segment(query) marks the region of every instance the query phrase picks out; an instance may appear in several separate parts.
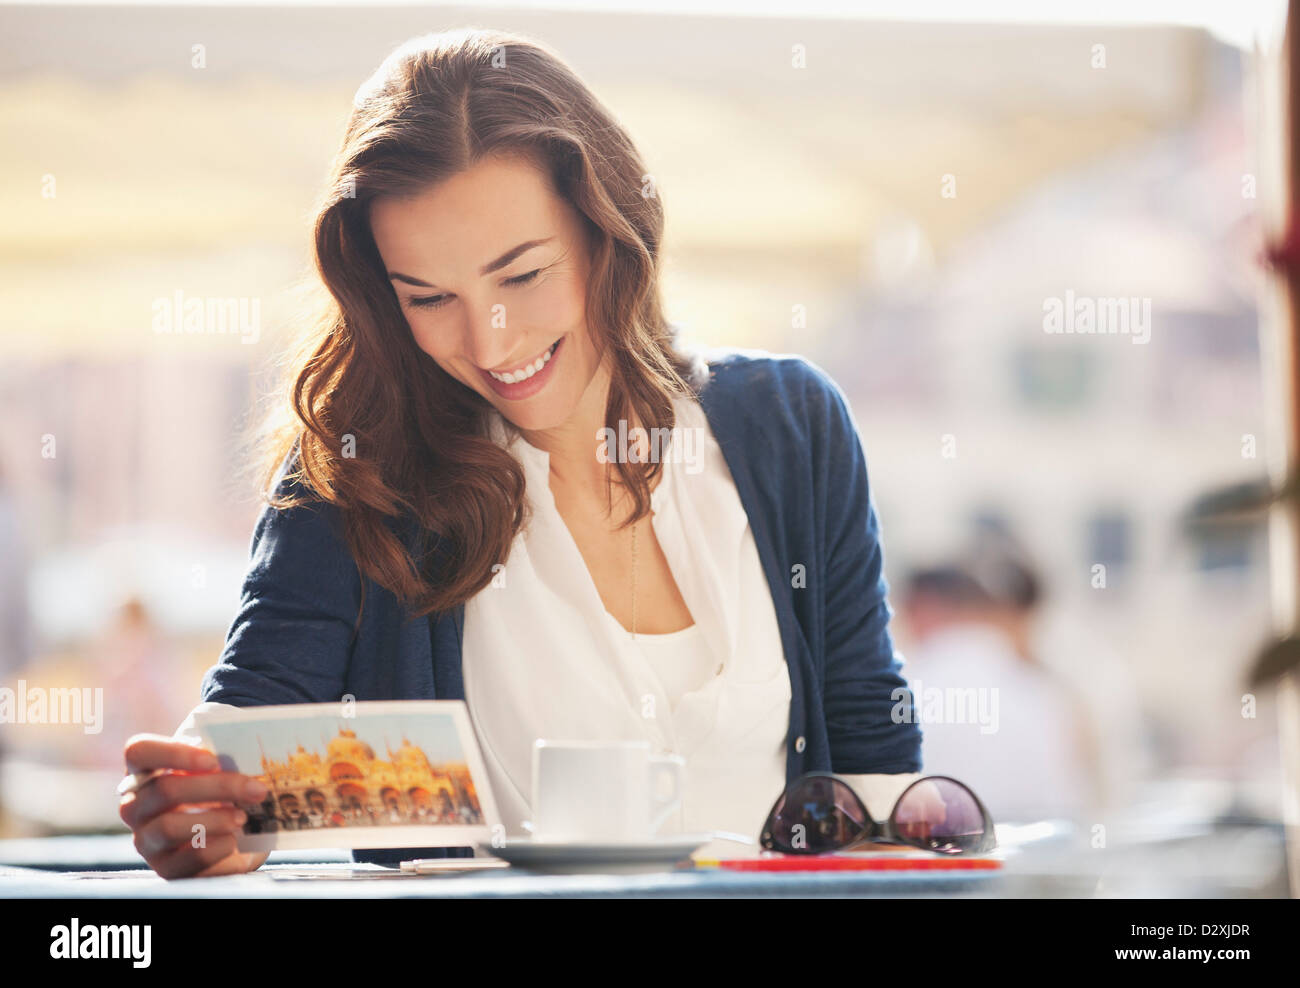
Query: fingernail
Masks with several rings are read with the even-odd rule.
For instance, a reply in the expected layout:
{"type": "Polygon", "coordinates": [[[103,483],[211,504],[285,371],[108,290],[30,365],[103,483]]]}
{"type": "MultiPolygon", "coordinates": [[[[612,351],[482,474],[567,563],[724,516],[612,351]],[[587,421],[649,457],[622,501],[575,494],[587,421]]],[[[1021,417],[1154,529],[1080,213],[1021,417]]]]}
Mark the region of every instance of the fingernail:
{"type": "Polygon", "coordinates": [[[194,758],[194,764],[197,769],[203,771],[216,769],[219,763],[216,757],[212,753],[204,752],[194,758]]]}
{"type": "Polygon", "coordinates": [[[242,826],[247,820],[247,816],[245,812],[241,810],[237,810],[235,814],[235,821],[237,824],[242,826]]]}
{"type": "Polygon", "coordinates": [[[244,785],[244,793],[249,799],[260,800],[267,792],[265,785],[255,780],[251,780],[244,785]]]}

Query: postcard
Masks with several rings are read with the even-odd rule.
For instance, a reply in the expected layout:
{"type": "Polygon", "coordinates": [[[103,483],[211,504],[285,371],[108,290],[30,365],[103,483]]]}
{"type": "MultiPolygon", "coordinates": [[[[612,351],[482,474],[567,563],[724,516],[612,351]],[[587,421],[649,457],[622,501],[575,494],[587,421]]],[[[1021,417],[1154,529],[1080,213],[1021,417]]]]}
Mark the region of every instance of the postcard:
{"type": "Polygon", "coordinates": [[[232,708],[195,712],[195,729],[226,770],[258,777],[269,792],[259,805],[240,804],[249,817],[236,843],[244,852],[322,847],[361,848],[473,846],[500,831],[500,818],[464,701],[371,701],[232,708]]]}

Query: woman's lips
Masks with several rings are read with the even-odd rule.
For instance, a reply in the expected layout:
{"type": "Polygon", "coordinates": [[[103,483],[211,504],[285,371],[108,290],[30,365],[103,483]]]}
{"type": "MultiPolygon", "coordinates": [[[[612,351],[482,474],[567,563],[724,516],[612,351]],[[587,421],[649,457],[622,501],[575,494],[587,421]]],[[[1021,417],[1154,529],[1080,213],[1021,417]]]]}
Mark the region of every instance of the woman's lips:
{"type": "Polygon", "coordinates": [[[497,394],[508,400],[521,400],[536,394],[545,386],[553,372],[554,367],[561,354],[566,337],[562,337],[556,343],[550,357],[541,369],[528,378],[512,383],[506,383],[495,378],[489,372],[480,369],[481,376],[497,394]]]}

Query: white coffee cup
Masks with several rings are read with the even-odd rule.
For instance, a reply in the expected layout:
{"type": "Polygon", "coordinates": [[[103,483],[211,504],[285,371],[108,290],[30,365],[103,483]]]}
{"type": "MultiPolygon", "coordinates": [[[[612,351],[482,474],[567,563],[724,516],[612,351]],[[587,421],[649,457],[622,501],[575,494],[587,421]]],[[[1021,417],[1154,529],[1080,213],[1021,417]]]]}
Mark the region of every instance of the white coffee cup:
{"type": "Polygon", "coordinates": [[[648,742],[559,741],[539,739],[534,743],[532,766],[532,832],[535,839],[546,840],[606,842],[651,840],[666,820],[680,808],[684,786],[685,759],[678,755],[654,755],[648,742]],[[671,793],[663,797],[658,794],[661,780],[671,779],[671,793]]]}

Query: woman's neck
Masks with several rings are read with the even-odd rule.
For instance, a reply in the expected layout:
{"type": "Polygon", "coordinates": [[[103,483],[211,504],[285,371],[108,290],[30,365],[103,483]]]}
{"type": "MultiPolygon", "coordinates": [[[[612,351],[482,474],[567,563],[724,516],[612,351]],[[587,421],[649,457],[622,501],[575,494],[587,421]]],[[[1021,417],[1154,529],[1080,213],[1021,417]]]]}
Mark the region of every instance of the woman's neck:
{"type": "Polygon", "coordinates": [[[551,488],[582,499],[604,499],[607,467],[597,455],[600,431],[605,425],[605,412],[611,377],[603,362],[586,389],[572,415],[564,422],[552,428],[537,430],[520,430],[522,436],[530,445],[547,453],[549,458],[551,488]]]}

